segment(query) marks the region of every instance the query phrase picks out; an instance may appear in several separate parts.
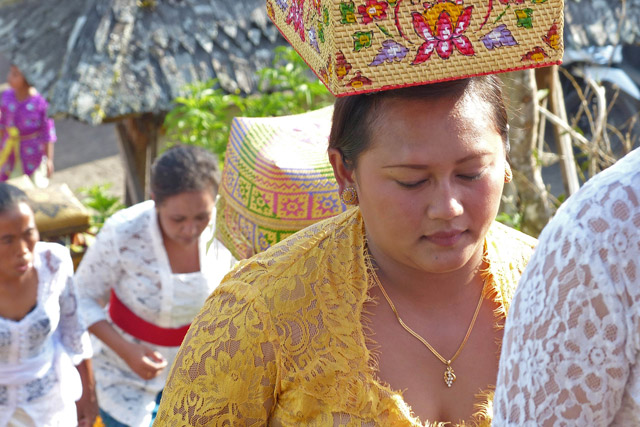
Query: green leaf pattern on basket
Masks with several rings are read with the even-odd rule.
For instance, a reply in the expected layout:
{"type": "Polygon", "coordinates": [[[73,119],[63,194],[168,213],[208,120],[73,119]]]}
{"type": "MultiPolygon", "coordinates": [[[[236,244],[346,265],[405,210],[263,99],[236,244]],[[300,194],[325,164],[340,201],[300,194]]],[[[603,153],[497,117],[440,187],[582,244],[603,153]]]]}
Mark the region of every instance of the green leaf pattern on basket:
{"type": "Polygon", "coordinates": [[[357,32],[353,34],[354,42],[354,49],[356,52],[362,50],[360,49],[371,47],[373,39],[373,31],[363,31],[361,32],[357,32]]]}

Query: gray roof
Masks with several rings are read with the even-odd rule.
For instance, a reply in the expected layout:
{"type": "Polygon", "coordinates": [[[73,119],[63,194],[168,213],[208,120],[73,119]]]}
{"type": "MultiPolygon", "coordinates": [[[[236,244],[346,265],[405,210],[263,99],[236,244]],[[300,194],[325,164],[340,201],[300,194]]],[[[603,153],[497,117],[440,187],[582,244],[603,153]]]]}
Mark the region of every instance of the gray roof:
{"type": "Polygon", "coordinates": [[[578,49],[590,46],[599,46],[625,44],[640,44],[640,0],[565,0],[565,47],[572,49],[578,49]]]}
{"type": "Polygon", "coordinates": [[[0,0],[0,51],[21,69],[30,82],[50,100],[50,114],[66,114],[94,124],[139,112],[160,112],[169,110],[174,99],[187,83],[217,78],[225,91],[250,93],[256,90],[255,70],[271,63],[275,46],[287,44],[266,15],[265,0],[0,0]]]}

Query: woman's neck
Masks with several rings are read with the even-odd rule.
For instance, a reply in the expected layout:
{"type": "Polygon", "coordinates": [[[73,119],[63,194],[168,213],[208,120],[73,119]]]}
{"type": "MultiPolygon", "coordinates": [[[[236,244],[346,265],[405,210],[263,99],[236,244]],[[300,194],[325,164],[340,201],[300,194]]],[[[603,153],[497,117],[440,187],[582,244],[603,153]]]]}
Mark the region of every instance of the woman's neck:
{"type": "Polygon", "coordinates": [[[33,267],[19,277],[0,277],[0,295],[10,295],[16,293],[20,293],[23,287],[32,284],[35,279],[37,281],[37,270],[33,267]]]}
{"type": "Polygon", "coordinates": [[[17,88],[14,88],[14,90],[15,96],[18,101],[23,101],[27,99],[31,96],[31,92],[30,87],[21,87],[17,88]]]}
{"type": "Polygon", "coordinates": [[[163,235],[163,241],[166,253],[169,259],[170,266],[173,273],[190,273],[199,271],[201,270],[199,255],[199,241],[189,245],[184,245],[174,241],[163,235]]]}
{"type": "Polygon", "coordinates": [[[385,286],[394,289],[389,293],[394,293],[398,297],[424,307],[434,306],[441,307],[461,298],[466,298],[465,293],[471,283],[482,284],[481,273],[483,266],[482,248],[461,268],[450,272],[438,273],[432,273],[402,265],[387,257],[380,251],[370,245],[369,250],[379,279],[385,286]]]}

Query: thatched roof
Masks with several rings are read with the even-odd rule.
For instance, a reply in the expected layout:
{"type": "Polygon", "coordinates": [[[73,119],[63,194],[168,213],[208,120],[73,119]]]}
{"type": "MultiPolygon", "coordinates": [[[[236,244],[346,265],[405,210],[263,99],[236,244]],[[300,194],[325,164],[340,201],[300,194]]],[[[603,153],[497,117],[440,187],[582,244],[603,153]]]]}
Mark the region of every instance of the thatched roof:
{"type": "Polygon", "coordinates": [[[50,100],[50,114],[69,115],[94,124],[135,113],[167,111],[186,83],[217,78],[224,90],[250,93],[255,90],[255,70],[271,63],[274,46],[286,44],[266,15],[264,0],[0,0],[0,51],[21,69],[32,84],[50,100]]]}
{"type": "Polygon", "coordinates": [[[600,46],[624,44],[640,44],[640,0],[565,0],[565,44],[567,48],[578,49],[590,46],[600,46]]]}

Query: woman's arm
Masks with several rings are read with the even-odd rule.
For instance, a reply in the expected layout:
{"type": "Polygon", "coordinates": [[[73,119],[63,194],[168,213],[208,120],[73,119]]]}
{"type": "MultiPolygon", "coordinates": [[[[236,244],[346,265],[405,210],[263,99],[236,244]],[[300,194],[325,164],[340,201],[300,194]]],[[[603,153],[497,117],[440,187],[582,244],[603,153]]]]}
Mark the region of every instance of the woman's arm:
{"type": "Polygon", "coordinates": [[[76,366],[81,379],[83,389],[81,398],[76,402],[76,406],[78,415],[78,427],[92,427],[99,413],[96,394],[95,391],[95,381],[92,368],[91,359],[86,359],[76,366]]]}
{"type": "Polygon", "coordinates": [[[48,142],[46,146],[47,164],[47,177],[51,177],[54,171],[54,164],[53,160],[54,156],[54,143],[52,142],[48,142]]]}

